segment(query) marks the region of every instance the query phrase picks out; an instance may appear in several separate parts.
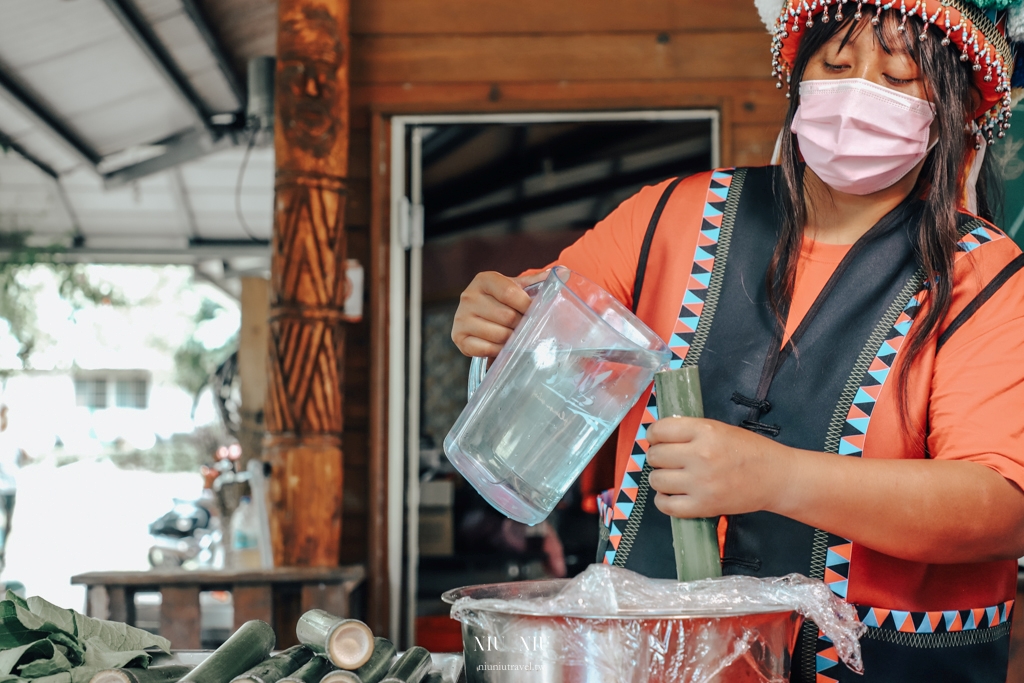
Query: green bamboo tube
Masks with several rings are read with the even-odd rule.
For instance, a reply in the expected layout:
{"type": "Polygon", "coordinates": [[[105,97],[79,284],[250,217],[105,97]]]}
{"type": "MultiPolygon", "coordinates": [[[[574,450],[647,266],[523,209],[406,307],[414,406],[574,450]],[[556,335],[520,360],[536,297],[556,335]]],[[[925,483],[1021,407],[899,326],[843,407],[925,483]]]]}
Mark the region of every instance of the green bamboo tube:
{"type": "Polygon", "coordinates": [[[234,678],[232,683],[274,683],[294,672],[311,659],[315,654],[312,649],[305,645],[296,645],[282,652],[253,667],[244,673],[234,678]]]}
{"type": "Polygon", "coordinates": [[[329,673],[336,668],[334,664],[324,656],[316,655],[295,672],[279,680],[279,683],[319,683],[329,673]]]}
{"type": "Polygon", "coordinates": [[[379,683],[387,673],[396,655],[396,647],[390,640],[377,636],[374,640],[374,648],[370,659],[355,671],[362,683],[379,683]]]}
{"type": "Polygon", "coordinates": [[[423,679],[423,683],[443,683],[443,677],[441,673],[436,671],[430,673],[423,679]]]}
{"type": "Polygon", "coordinates": [[[421,683],[431,669],[432,663],[429,651],[419,646],[414,646],[408,650],[392,665],[382,683],[421,683]]]}
{"type": "Polygon", "coordinates": [[[296,632],[298,640],[318,653],[325,654],[336,667],[353,671],[364,665],[371,657],[374,645],[373,634],[367,625],[355,619],[344,619],[330,614],[323,610],[316,609],[305,612],[297,623],[296,632]]]}
{"type": "Polygon", "coordinates": [[[192,670],[191,666],[177,665],[151,667],[146,669],[136,668],[122,668],[101,670],[93,675],[88,683],[176,683],[192,670]]]}
{"type": "Polygon", "coordinates": [[[338,669],[328,673],[322,678],[320,683],[365,683],[355,672],[338,669]]]}
{"type": "MultiPolygon", "coordinates": [[[[722,576],[717,533],[717,520],[708,518],[680,519],[672,517],[671,523],[678,581],[690,581],[722,576]]],[[[703,406],[699,375],[697,367],[685,367],[661,372],[655,375],[658,418],[675,417],[703,417],[703,406]]]]}
{"type": "Polygon", "coordinates": [[[275,634],[271,626],[259,620],[253,620],[245,623],[205,660],[180,680],[184,683],[226,683],[267,659],[276,642],[275,634]]]}

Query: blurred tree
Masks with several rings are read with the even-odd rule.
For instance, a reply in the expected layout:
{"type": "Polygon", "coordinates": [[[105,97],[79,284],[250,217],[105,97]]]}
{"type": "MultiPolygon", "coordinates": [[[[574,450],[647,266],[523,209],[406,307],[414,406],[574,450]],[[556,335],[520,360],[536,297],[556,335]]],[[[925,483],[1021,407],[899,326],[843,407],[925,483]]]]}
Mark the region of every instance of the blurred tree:
{"type": "Polygon", "coordinates": [[[237,350],[238,339],[236,334],[219,346],[211,348],[202,341],[197,334],[203,324],[216,319],[223,309],[221,305],[208,298],[204,298],[194,318],[194,325],[192,333],[186,341],[179,347],[174,356],[176,383],[193,397],[193,412],[203,390],[208,386],[217,368],[237,350]]]}
{"type": "Polygon", "coordinates": [[[108,284],[90,278],[85,265],[65,262],[59,259],[63,248],[58,246],[32,247],[27,244],[28,232],[0,232],[0,302],[0,318],[8,323],[11,334],[19,344],[18,356],[24,369],[29,369],[31,356],[44,334],[39,328],[33,304],[33,289],[25,281],[25,275],[31,268],[44,267],[50,269],[57,275],[60,295],[77,310],[91,305],[124,305],[124,298],[108,284]]]}

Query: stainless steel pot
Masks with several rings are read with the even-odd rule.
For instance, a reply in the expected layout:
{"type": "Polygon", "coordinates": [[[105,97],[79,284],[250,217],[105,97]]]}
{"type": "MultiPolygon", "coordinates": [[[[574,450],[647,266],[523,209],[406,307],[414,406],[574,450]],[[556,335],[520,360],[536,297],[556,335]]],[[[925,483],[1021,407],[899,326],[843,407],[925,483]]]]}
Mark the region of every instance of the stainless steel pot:
{"type": "MultiPolygon", "coordinates": [[[[462,628],[467,683],[734,683],[788,682],[791,655],[803,618],[797,612],[783,608],[744,609],[728,608],[718,613],[590,614],[583,616],[547,616],[489,609],[473,606],[463,615],[462,628]]],[[[450,591],[441,597],[452,605],[461,598],[509,600],[551,597],[567,583],[564,579],[471,586],[450,591]]]]}

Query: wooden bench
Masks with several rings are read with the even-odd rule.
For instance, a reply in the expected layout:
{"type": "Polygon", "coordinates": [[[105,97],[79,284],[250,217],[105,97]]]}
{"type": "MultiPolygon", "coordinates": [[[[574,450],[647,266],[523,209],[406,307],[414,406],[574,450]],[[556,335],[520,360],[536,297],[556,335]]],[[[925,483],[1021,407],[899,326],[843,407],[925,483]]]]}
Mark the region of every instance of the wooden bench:
{"type": "Polygon", "coordinates": [[[235,628],[254,618],[272,624],[278,637],[277,648],[283,648],[295,644],[295,625],[302,613],[310,609],[319,608],[341,617],[353,616],[352,595],[366,577],[363,565],[325,568],[277,568],[270,570],[177,571],[159,570],[140,572],[93,572],[73,576],[70,583],[87,587],[87,615],[135,625],[135,594],[141,592],[158,592],[161,596],[159,633],[169,639],[174,649],[192,650],[200,649],[200,611],[199,594],[203,591],[227,591],[232,593],[235,628]]]}

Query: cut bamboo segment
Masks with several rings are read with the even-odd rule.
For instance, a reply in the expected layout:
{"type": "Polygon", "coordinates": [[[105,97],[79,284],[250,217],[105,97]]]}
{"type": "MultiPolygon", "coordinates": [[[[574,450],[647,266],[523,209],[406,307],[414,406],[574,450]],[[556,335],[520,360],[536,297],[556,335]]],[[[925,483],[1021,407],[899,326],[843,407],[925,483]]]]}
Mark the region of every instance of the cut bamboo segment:
{"type": "Polygon", "coordinates": [[[379,683],[387,673],[396,655],[396,646],[389,640],[378,636],[374,641],[374,649],[369,660],[355,671],[362,683],[379,683]]]}
{"type": "Polygon", "coordinates": [[[253,620],[245,623],[205,660],[180,680],[184,683],[226,683],[267,659],[276,641],[275,635],[272,627],[266,623],[258,620],[253,620]]]}
{"type": "Polygon", "coordinates": [[[296,634],[300,642],[327,656],[335,666],[348,670],[354,670],[364,665],[371,657],[374,646],[374,640],[372,632],[366,624],[358,620],[340,618],[318,608],[304,613],[296,625],[296,634]]]}
{"type": "Polygon", "coordinates": [[[288,676],[281,679],[278,683],[320,683],[324,677],[335,669],[334,665],[325,657],[318,655],[311,659],[299,669],[288,676]]]}
{"type": "Polygon", "coordinates": [[[441,673],[436,671],[430,673],[423,679],[423,683],[443,683],[443,677],[441,673]]]}
{"type": "Polygon", "coordinates": [[[176,683],[192,670],[191,666],[177,665],[151,667],[146,669],[134,668],[125,668],[101,670],[92,676],[89,683],[176,683]]]}
{"type": "Polygon", "coordinates": [[[322,678],[320,683],[366,683],[355,672],[343,670],[338,669],[327,674],[322,678]]]}
{"type": "MultiPolygon", "coordinates": [[[[678,581],[690,581],[722,576],[717,535],[717,519],[704,518],[682,519],[672,517],[671,523],[678,581]]],[[[687,366],[679,369],[660,372],[655,375],[658,418],[677,417],[703,417],[703,406],[698,367],[687,366]]]]}
{"type": "Polygon", "coordinates": [[[315,654],[312,649],[305,645],[296,645],[260,663],[233,679],[232,683],[274,683],[298,670],[303,665],[307,663],[315,654]]]}
{"type": "Polygon", "coordinates": [[[414,646],[408,650],[394,663],[381,683],[421,683],[431,669],[432,663],[429,651],[419,646],[414,646]]]}

